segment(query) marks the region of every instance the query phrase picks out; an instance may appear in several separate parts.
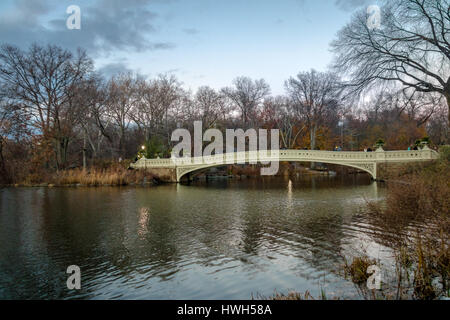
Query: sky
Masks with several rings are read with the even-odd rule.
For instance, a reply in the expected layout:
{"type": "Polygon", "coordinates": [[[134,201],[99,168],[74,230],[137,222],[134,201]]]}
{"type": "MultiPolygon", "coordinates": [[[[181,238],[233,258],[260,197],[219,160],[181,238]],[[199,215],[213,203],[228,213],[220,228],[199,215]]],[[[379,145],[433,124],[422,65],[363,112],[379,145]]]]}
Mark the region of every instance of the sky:
{"type": "Polygon", "coordinates": [[[132,71],[149,78],[155,77],[159,74],[173,74],[182,82],[184,87],[195,91],[199,86],[207,85],[216,89],[231,85],[233,79],[239,76],[246,76],[256,79],[264,78],[269,84],[274,95],[283,94],[285,79],[312,68],[325,72],[333,59],[329,44],[344,25],[349,22],[354,11],[372,4],[376,4],[376,0],[174,0],[1,0],[0,5],[0,42],[12,44],[25,49],[35,42],[41,44],[56,44],[73,51],[80,47],[84,48],[94,61],[97,70],[108,76],[120,71],[132,71]],[[76,5],[80,7],[81,29],[67,29],[66,22],[70,15],[65,12],[70,5],[76,5]]]}

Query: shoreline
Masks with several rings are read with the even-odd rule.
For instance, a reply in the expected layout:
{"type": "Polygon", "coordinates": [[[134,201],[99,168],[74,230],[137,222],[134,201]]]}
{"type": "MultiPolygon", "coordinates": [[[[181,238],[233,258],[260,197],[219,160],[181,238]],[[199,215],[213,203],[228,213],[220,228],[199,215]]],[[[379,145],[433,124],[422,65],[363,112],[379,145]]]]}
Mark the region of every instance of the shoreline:
{"type": "MultiPolygon", "coordinates": [[[[146,182],[145,179],[141,182],[109,183],[63,183],[63,184],[51,182],[33,183],[24,183],[0,184],[0,188],[68,188],[91,187],[95,188],[102,187],[155,187],[167,184],[177,184],[174,182],[166,181],[158,177],[153,177],[146,182]]],[[[283,178],[293,176],[298,178],[302,176],[307,177],[317,176],[318,177],[335,177],[336,173],[333,171],[326,171],[306,169],[293,172],[284,172],[270,177],[273,178],[283,178]]],[[[228,180],[238,180],[260,178],[263,176],[252,174],[234,174],[224,175],[215,173],[210,175],[202,174],[196,177],[194,181],[215,180],[225,179],[228,180]]],[[[348,173],[345,175],[354,175],[359,173],[348,173]]]]}
{"type": "Polygon", "coordinates": [[[32,184],[16,184],[0,185],[0,188],[72,188],[87,187],[91,188],[106,187],[130,187],[134,186],[149,187],[155,187],[164,184],[168,184],[164,182],[147,182],[145,183],[138,183],[116,184],[98,184],[94,185],[84,184],[54,184],[50,183],[32,184]]]}

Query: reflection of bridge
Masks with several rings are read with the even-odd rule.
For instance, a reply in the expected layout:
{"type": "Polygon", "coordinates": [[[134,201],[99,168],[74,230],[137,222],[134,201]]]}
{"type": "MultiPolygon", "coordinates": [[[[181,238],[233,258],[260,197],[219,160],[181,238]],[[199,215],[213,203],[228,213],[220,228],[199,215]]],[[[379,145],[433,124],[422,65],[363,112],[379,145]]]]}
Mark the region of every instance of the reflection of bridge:
{"type": "Polygon", "coordinates": [[[375,179],[377,179],[377,165],[384,163],[400,163],[431,160],[438,158],[438,153],[425,146],[423,149],[411,151],[385,151],[381,148],[373,152],[337,152],[333,151],[289,150],[239,152],[229,154],[222,154],[198,158],[148,159],[142,158],[130,166],[135,169],[145,169],[161,176],[167,176],[173,181],[179,182],[183,176],[191,173],[209,168],[239,163],[254,163],[261,162],[266,163],[270,161],[291,162],[316,162],[340,165],[351,167],[368,172],[375,179]]]}

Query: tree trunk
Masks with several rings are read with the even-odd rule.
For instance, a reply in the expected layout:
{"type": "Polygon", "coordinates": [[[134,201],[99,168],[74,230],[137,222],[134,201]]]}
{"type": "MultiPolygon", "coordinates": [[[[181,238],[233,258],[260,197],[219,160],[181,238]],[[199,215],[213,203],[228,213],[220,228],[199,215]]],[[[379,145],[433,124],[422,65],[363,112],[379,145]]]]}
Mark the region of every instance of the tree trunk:
{"type": "Polygon", "coordinates": [[[56,137],[53,143],[54,143],[54,147],[56,167],[58,173],[61,168],[60,169],[61,155],[61,147],[59,139],[56,139],[56,137]]]}
{"type": "MultiPolygon", "coordinates": [[[[313,125],[310,131],[310,146],[311,150],[315,150],[316,146],[316,139],[317,125],[313,125]]],[[[313,161],[311,164],[311,169],[315,169],[315,164],[313,161]]]]}
{"type": "Polygon", "coordinates": [[[70,140],[66,137],[60,137],[55,139],[56,150],[55,151],[56,155],[56,159],[57,171],[61,169],[65,169],[67,160],[67,153],[69,141],[70,140]]]}
{"type": "Polygon", "coordinates": [[[125,145],[124,147],[125,139],[125,130],[122,126],[120,129],[119,146],[119,159],[123,159],[124,158],[125,150],[125,145]]]}
{"type": "Polygon", "coordinates": [[[316,138],[317,126],[315,125],[311,128],[310,133],[310,146],[311,150],[315,150],[316,146],[316,138]]]}
{"type": "Polygon", "coordinates": [[[447,132],[446,143],[449,144],[450,144],[450,78],[448,82],[447,81],[447,85],[445,88],[444,94],[446,98],[447,102],[448,111],[448,115],[447,132]]]}
{"type": "MultiPolygon", "coordinates": [[[[2,178],[0,180],[1,183],[10,183],[11,181],[10,177],[7,171],[5,161],[3,154],[3,141],[0,140],[0,170],[2,178]]],[[[1,136],[0,139],[2,139],[1,136]]]]}
{"type": "Polygon", "coordinates": [[[63,138],[62,149],[62,166],[65,170],[66,169],[67,161],[68,146],[69,142],[69,138],[65,137],[63,138]]]}
{"type": "Polygon", "coordinates": [[[86,161],[86,149],[87,145],[86,132],[84,132],[83,141],[83,148],[82,152],[83,158],[83,171],[85,171],[87,166],[86,161]]]}

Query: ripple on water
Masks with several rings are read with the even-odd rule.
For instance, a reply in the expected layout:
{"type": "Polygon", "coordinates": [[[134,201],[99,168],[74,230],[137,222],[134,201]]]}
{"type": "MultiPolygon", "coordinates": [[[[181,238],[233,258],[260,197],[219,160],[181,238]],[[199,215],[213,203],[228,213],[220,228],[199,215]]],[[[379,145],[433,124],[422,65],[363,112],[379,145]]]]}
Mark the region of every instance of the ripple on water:
{"type": "Polygon", "coordinates": [[[359,181],[349,180],[339,181],[327,178],[291,183],[289,188],[286,180],[260,183],[256,181],[223,182],[185,186],[163,186],[156,188],[9,189],[0,193],[2,208],[9,208],[0,213],[0,298],[75,298],[98,299],[247,299],[258,293],[270,296],[275,290],[282,291],[293,289],[318,295],[323,287],[330,292],[354,295],[348,282],[338,275],[337,269],[342,262],[341,253],[362,244],[374,246],[375,240],[382,230],[370,224],[363,215],[366,198],[375,199],[383,192],[365,180],[359,181]],[[66,267],[73,264],[80,265],[82,272],[82,291],[68,291],[65,287],[66,267]]]}

